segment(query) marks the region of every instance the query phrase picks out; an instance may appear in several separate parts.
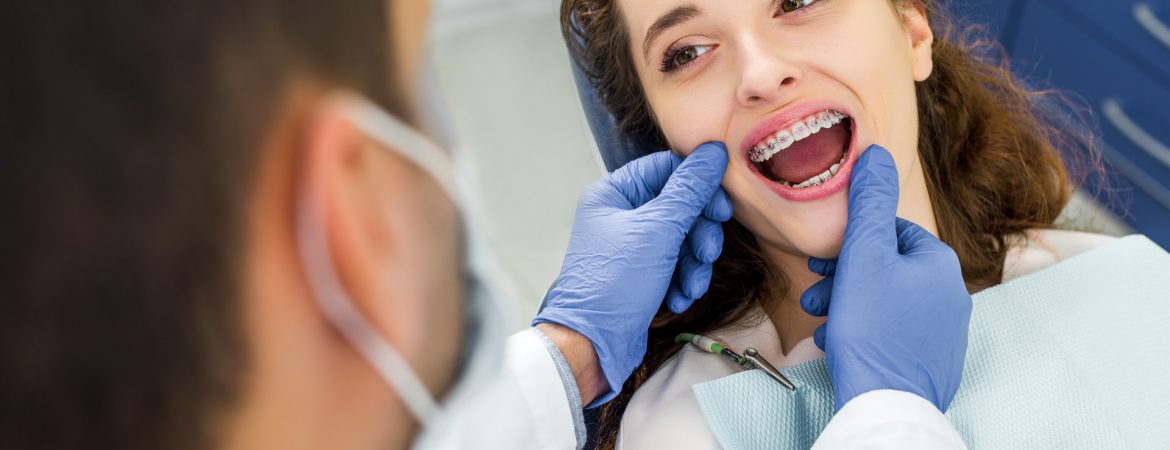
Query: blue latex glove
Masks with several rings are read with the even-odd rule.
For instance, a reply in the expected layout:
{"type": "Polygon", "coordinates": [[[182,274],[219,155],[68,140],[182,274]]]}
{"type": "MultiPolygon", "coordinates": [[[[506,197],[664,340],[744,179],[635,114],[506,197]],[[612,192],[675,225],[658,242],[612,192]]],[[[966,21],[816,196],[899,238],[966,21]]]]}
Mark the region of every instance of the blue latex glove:
{"type": "Polygon", "coordinates": [[[723,234],[720,223],[731,218],[731,201],[719,186],[727,165],[727,151],[722,143],[708,143],[699,147],[685,160],[668,151],[654,153],[631,162],[590,186],[581,196],[561,273],[546,297],[545,306],[532,323],[553,322],[574,330],[592,341],[611,391],[592,403],[596,406],[614,397],[645,355],[649,325],[665,299],[672,312],[682,312],[707,291],[713,266],[722,249],[723,234]]]}
{"type": "Polygon", "coordinates": [[[809,269],[826,277],[809,288],[801,298],[802,309],[814,316],[827,316],[827,322],[815,331],[814,340],[825,352],[838,410],[855,397],[871,390],[891,389],[909,392],[925,398],[945,413],[960,384],[967,345],[972,302],[963,280],[958,259],[953,250],[916,224],[896,217],[899,193],[897,169],[891,155],[880,146],[872,146],[859,157],[854,168],[848,195],[848,217],[843,246],[838,260],[809,259],[809,269]]]}

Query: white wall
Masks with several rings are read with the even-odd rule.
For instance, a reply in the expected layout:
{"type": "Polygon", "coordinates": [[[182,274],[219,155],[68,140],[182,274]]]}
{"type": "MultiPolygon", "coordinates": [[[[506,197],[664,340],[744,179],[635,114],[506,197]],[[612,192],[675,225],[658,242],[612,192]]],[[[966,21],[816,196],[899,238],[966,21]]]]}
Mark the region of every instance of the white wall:
{"type": "Polygon", "coordinates": [[[579,192],[603,173],[581,112],[558,22],[559,1],[441,0],[433,12],[435,23],[435,58],[440,86],[446,96],[458,152],[473,163],[473,180],[486,220],[483,233],[499,257],[517,295],[516,326],[525,325],[560,268],[579,192]]]}

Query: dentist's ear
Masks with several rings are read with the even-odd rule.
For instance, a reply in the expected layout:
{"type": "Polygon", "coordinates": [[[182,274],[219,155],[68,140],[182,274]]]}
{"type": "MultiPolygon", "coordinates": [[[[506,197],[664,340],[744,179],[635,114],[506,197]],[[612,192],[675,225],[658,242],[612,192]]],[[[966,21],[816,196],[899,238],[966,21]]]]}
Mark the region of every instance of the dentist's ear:
{"type": "Polygon", "coordinates": [[[306,124],[301,165],[300,195],[317,204],[325,235],[333,267],[345,292],[386,341],[400,351],[435,396],[442,393],[454,374],[451,359],[428,357],[428,354],[458,354],[463,314],[461,299],[458,224],[455,209],[436,182],[411,162],[358,127],[341,103],[327,103],[310,115],[306,124]]]}
{"type": "Polygon", "coordinates": [[[921,2],[914,0],[898,2],[898,10],[901,16],[911,47],[912,73],[915,80],[920,82],[928,79],[933,70],[933,33],[930,27],[927,11],[921,2]]]}

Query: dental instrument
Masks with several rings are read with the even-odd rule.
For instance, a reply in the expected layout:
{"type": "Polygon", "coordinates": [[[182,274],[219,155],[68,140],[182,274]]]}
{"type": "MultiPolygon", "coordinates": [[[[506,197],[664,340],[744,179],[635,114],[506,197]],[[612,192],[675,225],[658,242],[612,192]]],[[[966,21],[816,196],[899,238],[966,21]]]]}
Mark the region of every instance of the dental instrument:
{"type": "Polygon", "coordinates": [[[746,348],[743,357],[715,340],[702,335],[690,333],[681,333],[674,338],[676,343],[689,343],[709,353],[724,356],[745,370],[758,369],[791,391],[795,391],[795,385],[781,373],[754,348],[746,348]]]}

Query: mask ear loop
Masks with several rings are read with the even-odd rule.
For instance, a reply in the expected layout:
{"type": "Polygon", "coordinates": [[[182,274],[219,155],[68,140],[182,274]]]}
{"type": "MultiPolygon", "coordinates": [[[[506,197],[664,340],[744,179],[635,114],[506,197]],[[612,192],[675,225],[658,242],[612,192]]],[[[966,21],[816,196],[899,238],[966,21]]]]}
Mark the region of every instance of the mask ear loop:
{"type": "MultiPolygon", "coordinates": [[[[360,312],[339,281],[328,247],[323,217],[324,205],[312,199],[307,192],[302,191],[298,197],[297,231],[298,244],[310,286],[320,308],[329,320],[399,394],[406,405],[424,426],[437,420],[440,412],[435,400],[402,355],[394,348],[360,312]]],[[[351,94],[340,94],[333,100],[363,132],[376,134],[379,141],[404,146],[392,149],[437,175],[451,172],[450,166],[443,167],[441,159],[446,156],[430,143],[365,100],[351,94]],[[436,152],[414,150],[429,150],[424,145],[430,145],[436,152]]],[[[436,179],[445,190],[449,188],[449,180],[436,179]]],[[[448,195],[455,201],[454,190],[447,190],[448,195]]]]}

